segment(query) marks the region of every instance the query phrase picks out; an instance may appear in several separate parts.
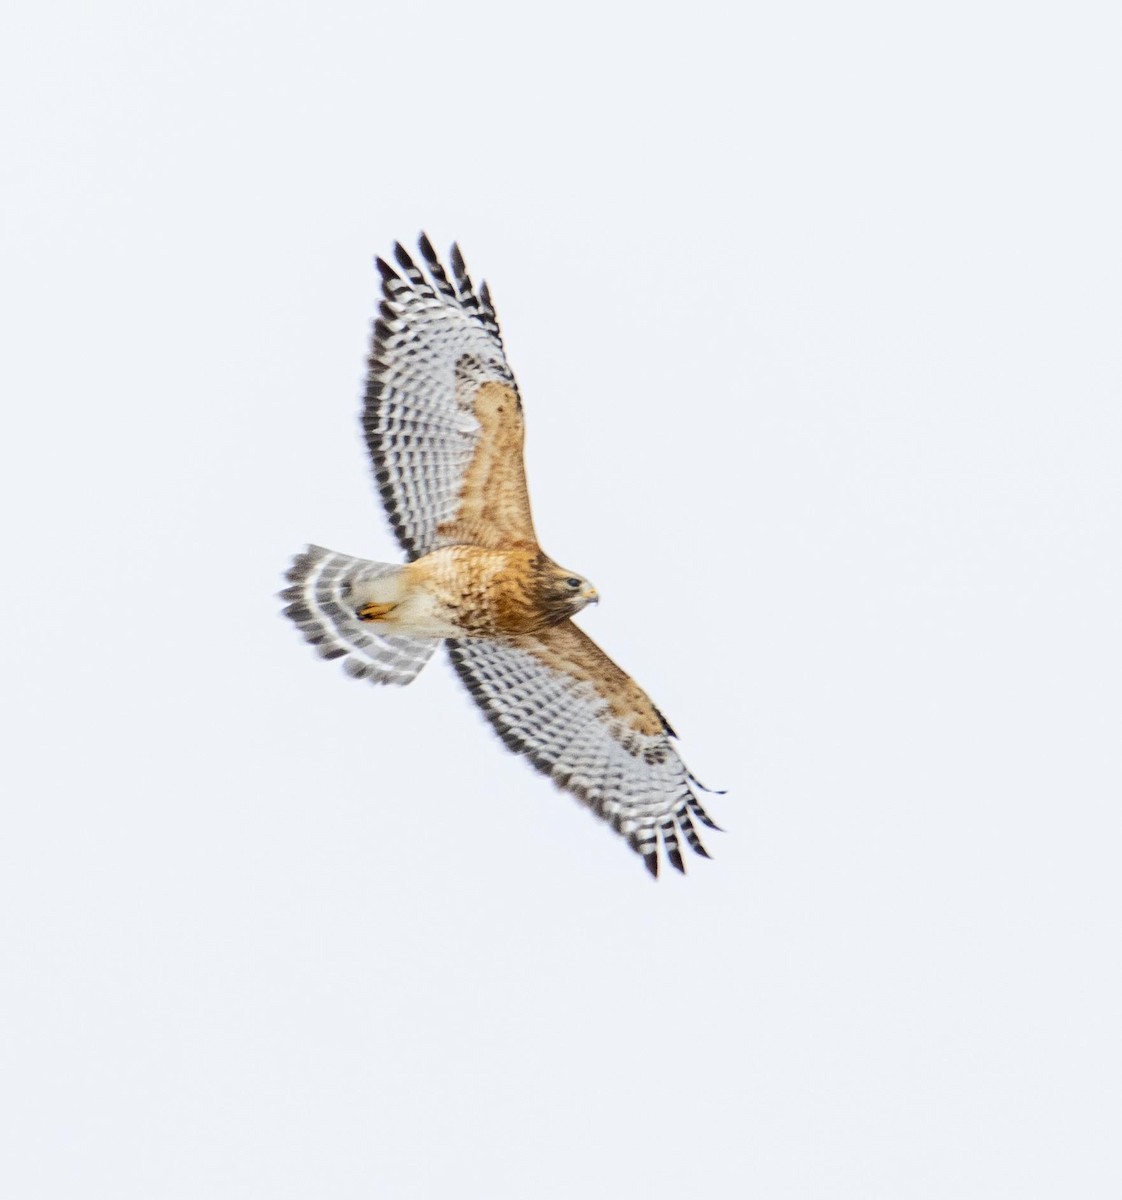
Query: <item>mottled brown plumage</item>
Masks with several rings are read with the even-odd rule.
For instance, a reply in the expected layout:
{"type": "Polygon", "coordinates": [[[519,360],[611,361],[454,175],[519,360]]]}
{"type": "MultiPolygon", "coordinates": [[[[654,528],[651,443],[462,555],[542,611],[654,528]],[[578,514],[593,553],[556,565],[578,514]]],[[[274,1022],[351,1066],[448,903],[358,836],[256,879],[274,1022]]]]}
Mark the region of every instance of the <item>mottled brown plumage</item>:
{"type": "Polygon", "coordinates": [[[533,526],[523,463],[524,425],[521,402],[514,387],[493,381],[475,383],[469,375],[460,376],[457,372],[457,401],[472,410],[480,426],[473,459],[463,476],[454,517],[437,526],[438,537],[447,544],[465,544],[497,549],[524,546],[533,551],[539,550],[533,526]]]}
{"type": "Polygon", "coordinates": [[[514,637],[535,632],[566,620],[598,597],[587,582],[556,565],[537,547],[494,549],[471,545],[454,545],[435,550],[404,566],[396,573],[372,584],[366,592],[353,598],[361,620],[378,624],[385,633],[403,636],[514,637]]]}

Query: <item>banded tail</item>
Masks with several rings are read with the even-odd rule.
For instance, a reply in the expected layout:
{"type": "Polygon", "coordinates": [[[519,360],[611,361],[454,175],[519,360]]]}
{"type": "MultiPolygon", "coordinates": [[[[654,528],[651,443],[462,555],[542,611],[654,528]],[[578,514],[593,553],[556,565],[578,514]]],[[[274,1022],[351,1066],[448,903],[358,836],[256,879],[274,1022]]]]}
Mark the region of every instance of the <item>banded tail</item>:
{"type": "Polygon", "coordinates": [[[342,658],[344,669],[352,676],[378,683],[405,685],[412,681],[431,657],[440,639],[389,636],[373,632],[370,624],[358,620],[355,610],[369,600],[373,586],[383,581],[392,586],[393,578],[403,567],[354,558],[316,546],[311,546],[295,557],[286,577],[292,584],[279,595],[290,604],[283,610],[324,659],[342,658]]]}

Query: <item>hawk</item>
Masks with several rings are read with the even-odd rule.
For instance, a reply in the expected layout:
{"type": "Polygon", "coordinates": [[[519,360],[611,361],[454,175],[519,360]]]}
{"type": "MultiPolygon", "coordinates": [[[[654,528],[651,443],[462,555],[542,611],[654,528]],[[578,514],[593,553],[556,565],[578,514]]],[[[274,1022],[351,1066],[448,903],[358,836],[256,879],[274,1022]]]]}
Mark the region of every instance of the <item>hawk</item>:
{"type": "Polygon", "coordinates": [[[285,612],[324,659],[338,658],[350,676],[384,684],[408,684],[444,642],[456,672],[502,741],[621,833],[657,878],[661,852],[677,870],[684,871],[680,839],[707,858],[694,821],[717,830],[696,793],[705,790],[678,756],[671,726],[642,690],[571,619],[599,596],[588,580],[552,561],[539,546],[533,526],[523,462],[523,408],[486,283],[475,289],[457,245],[452,245],[448,272],[423,233],[418,241],[423,268],[397,243],[395,267],[378,258],[384,296],[374,330],[362,423],[384,506],[407,560],[403,565],[372,562],[311,545],[294,559],[287,575],[285,612]]]}

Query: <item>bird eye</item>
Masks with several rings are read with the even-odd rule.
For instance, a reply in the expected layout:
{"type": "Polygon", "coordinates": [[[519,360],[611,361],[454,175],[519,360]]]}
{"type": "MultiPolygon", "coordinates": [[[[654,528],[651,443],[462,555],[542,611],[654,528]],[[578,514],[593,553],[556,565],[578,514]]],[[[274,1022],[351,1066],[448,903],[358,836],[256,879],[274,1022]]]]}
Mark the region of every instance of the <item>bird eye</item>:
{"type": "Polygon", "coordinates": [[[576,590],[581,586],[581,582],[578,578],[570,577],[565,580],[566,585],[571,589],[576,590]]]}

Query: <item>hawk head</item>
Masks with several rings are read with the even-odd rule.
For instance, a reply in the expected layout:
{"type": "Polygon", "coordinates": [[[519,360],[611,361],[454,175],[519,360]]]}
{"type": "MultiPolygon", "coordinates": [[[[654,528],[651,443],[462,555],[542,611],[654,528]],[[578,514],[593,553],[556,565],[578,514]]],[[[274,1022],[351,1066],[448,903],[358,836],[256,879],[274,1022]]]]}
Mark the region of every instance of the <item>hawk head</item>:
{"type": "Polygon", "coordinates": [[[587,580],[556,564],[550,563],[540,577],[539,592],[539,602],[549,624],[557,624],[573,616],[588,605],[599,601],[598,592],[587,580]]]}

